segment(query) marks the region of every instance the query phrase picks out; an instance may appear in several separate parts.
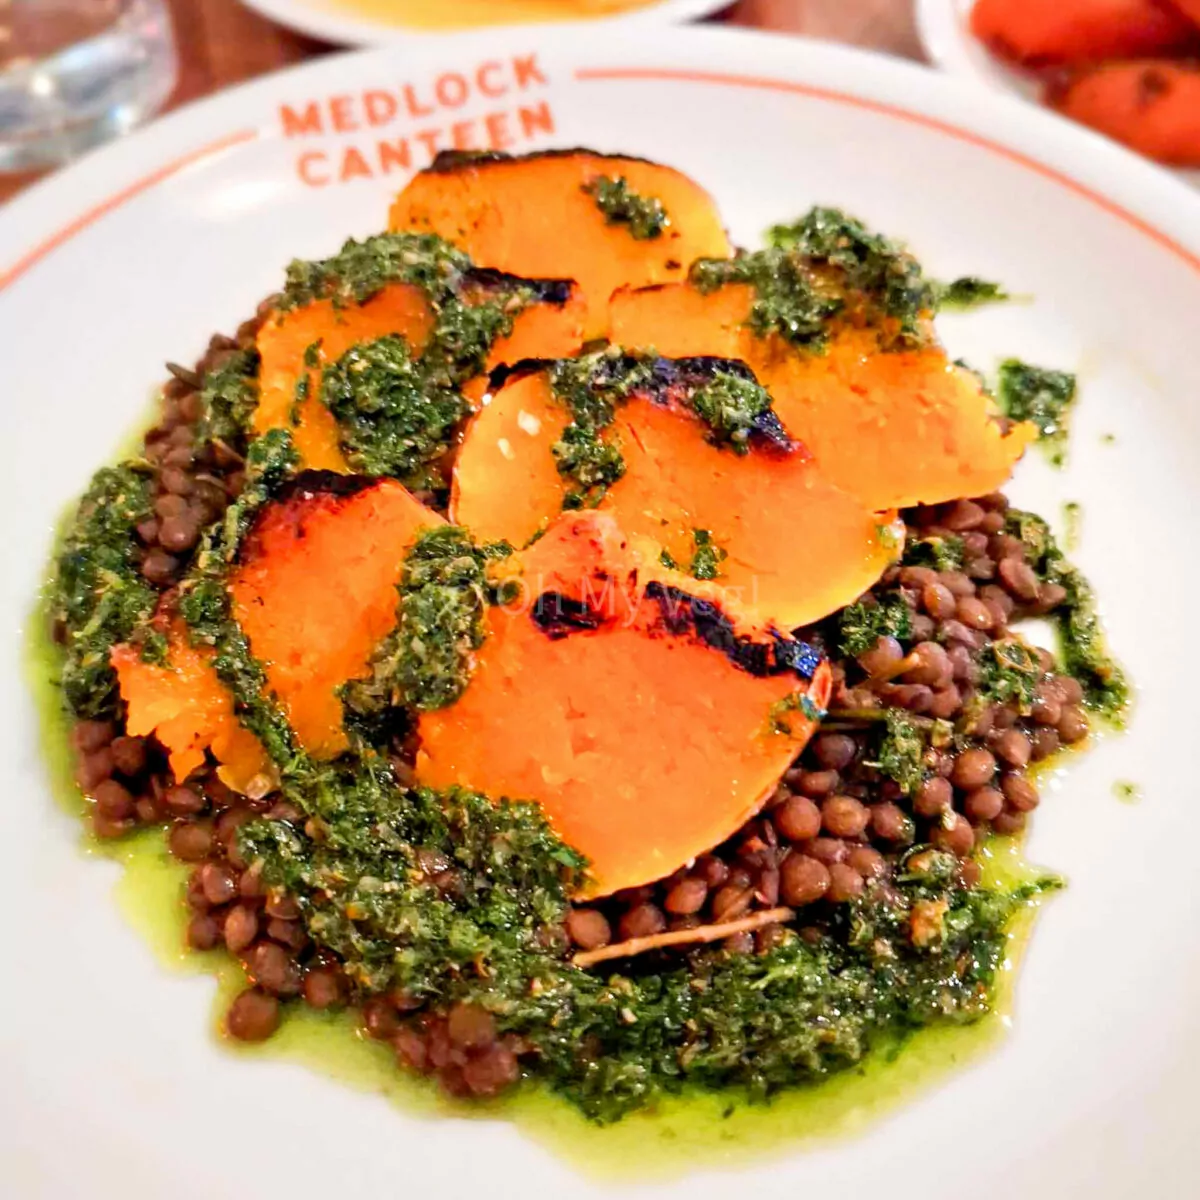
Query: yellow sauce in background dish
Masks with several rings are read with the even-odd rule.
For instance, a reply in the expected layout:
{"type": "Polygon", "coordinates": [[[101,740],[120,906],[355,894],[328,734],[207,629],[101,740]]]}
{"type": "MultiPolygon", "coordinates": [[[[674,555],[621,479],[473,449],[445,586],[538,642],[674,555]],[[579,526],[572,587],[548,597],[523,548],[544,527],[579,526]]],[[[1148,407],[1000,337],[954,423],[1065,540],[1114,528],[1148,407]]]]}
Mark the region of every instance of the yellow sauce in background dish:
{"type": "Polygon", "coordinates": [[[388,24],[419,29],[446,29],[505,24],[584,20],[648,8],[662,0],[329,0],[330,7],[339,12],[388,24]]]}

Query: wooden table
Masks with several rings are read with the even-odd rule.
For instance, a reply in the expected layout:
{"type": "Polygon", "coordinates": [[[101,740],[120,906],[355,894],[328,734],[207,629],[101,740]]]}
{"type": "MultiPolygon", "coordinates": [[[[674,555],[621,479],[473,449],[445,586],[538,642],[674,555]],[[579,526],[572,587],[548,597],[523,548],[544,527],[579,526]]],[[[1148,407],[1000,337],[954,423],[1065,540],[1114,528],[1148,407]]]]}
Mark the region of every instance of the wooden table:
{"type": "MultiPolygon", "coordinates": [[[[231,85],[293,63],[330,52],[334,48],[274,25],[232,0],[170,0],[180,52],[181,75],[169,107],[174,107],[231,85]]],[[[732,24],[829,39],[918,59],[922,56],[913,21],[912,0],[739,0],[716,19],[732,24]]],[[[0,176],[0,201],[9,198],[39,176],[35,174],[0,176]]]]}

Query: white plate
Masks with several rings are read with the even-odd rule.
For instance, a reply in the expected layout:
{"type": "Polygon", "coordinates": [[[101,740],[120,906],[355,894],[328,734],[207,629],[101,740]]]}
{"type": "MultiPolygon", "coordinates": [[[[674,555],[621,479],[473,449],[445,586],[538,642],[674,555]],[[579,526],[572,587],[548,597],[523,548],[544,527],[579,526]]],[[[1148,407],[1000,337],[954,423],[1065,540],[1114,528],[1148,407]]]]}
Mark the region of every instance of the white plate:
{"type": "MultiPolygon", "coordinates": [[[[452,36],[453,32],[425,29],[365,13],[356,13],[351,0],[241,0],[245,5],[272,20],[315,38],[346,45],[364,46],[408,42],[415,38],[452,36]]],[[[618,26],[631,32],[637,28],[699,19],[729,6],[734,0],[657,0],[647,6],[629,11],[565,21],[579,36],[589,36],[598,28],[618,26]]],[[[501,12],[496,23],[504,24],[512,20],[501,12]]],[[[440,0],[448,8],[458,0],[440,0]]]]}
{"type": "MultiPolygon", "coordinates": [[[[986,48],[970,31],[969,18],[975,0],[916,0],[917,23],[922,42],[931,60],[941,68],[958,77],[971,80],[997,91],[1019,96],[1040,105],[1041,86],[1033,76],[1006,64],[986,48]]],[[[1200,170],[1174,170],[1174,174],[1195,186],[1200,187],[1200,170]]],[[[1084,128],[1087,137],[1101,137],[1084,128]]]]}
{"type": "MultiPolygon", "coordinates": [[[[20,665],[21,638],[58,513],[142,417],[165,358],[191,362],[213,329],[230,329],[278,284],[290,256],[316,256],[383,226],[389,197],[406,173],[357,177],[387,143],[460,122],[459,139],[488,128],[513,135],[513,149],[580,144],[658,158],[690,172],[717,196],[736,239],[753,242],[767,223],[831,202],[908,239],[937,277],[975,271],[1034,299],[943,321],[952,350],[985,367],[1005,352],[1082,372],[1083,392],[1066,473],[1054,473],[1035,456],[1021,467],[1015,494],[1054,518],[1068,498],[1084,503],[1081,561],[1103,598],[1113,642],[1142,690],[1132,729],[1080,760],[1038,813],[1030,855],[1068,874],[1072,887],[1045,910],[1020,979],[1016,1025],[1003,1047],[851,1141],[751,1161],[736,1180],[709,1171],[630,1193],[690,1197],[840,1194],[918,1200],[1127,1200],[1153,1178],[1155,1197],[1194,1197],[1200,1166],[1195,1081],[1200,1068],[1200,874],[1195,865],[1195,614],[1200,575],[1193,544],[1200,503],[1200,369],[1194,316],[1200,309],[1200,197],[1132,156],[1025,106],[905,64],[817,44],[714,29],[681,29],[647,40],[594,31],[587,39],[517,31],[320,61],[211,98],[116,144],[16,199],[0,216],[0,308],[5,403],[0,411],[0,475],[6,482],[0,586],[0,783],[7,853],[0,879],[4,971],[0,997],[0,1194],[24,1198],[394,1195],[402,1192],[524,1197],[610,1193],[506,1123],[414,1116],[292,1064],[231,1057],[209,1037],[210,982],[166,974],[112,904],[113,864],[80,857],[75,823],[51,802],[20,665]],[[491,91],[450,112],[369,125],[361,96],[378,88],[422,106],[446,75],[481,78],[491,91]],[[1147,799],[1132,808],[1110,794],[1115,779],[1136,780],[1147,799]],[[326,131],[295,132],[310,102],[326,131]],[[353,164],[347,183],[329,182],[338,161],[353,164]]],[[[428,156],[411,142],[414,168],[428,156]]]]}

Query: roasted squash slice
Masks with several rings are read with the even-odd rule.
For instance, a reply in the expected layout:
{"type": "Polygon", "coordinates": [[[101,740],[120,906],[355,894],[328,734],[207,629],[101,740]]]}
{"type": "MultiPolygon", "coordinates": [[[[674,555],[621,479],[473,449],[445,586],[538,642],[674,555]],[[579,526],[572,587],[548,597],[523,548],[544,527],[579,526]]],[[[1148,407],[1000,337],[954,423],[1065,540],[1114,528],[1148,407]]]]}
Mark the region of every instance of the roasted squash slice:
{"type": "Polygon", "coordinates": [[[167,751],[174,778],[181,782],[206,761],[206,750],[211,752],[219,764],[218,775],[228,786],[241,793],[264,794],[274,785],[275,767],[256,737],[239,723],[235,715],[232,698],[212,667],[212,651],[190,646],[184,625],[176,621],[169,627],[167,664],[159,665],[146,662],[137,648],[126,644],[113,648],[112,661],[128,713],[126,727],[130,736],[155,736],[167,751]]]}
{"type": "MultiPolygon", "coordinates": [[[[619,449],[625,470],[599,502],[629,536],[656,547],[643,568],[654,573],[664,562],[709,578],[737,611],[750,614],[752,621],[786,630],[810,623],[854,600],[872,585],[894,557],[893,513],[875,514],[856,497],[837,488],[776,423],[773,435],[751,436],[745,454],[713,442],[709,428],[688,403],[699,378],[735,365],[716,360],[660,360],[659,383],[631,393],[617,408],[603,439],[619,449]],[[706,546],[708,570],[701,567],[706,546]]],[[[512,378],[471,422],[456,461],[451,500],[451,519],[468,527],[477,538],[525,545],[562,510],[569,483],[560,472],[553,450],[572,417],[550,383],[553,365],[512,378]]]]}
{"type": "Polygon", "coordinates": [[[637,286],[684,279],[690,262],[699,257],[727,257],[732,251],[715,205],[707,193],[681,172],[640,159],[571,150],[521,156],[444,154],[412,179],[394,202],[389,219],[390,229],[434,232],[464,249],[478,264],[529,276],[568,276],[579,282],[589,303],[585,339],[602,336],[607,328],[607,298],[621,285],[637,286]],[[651,236],[638,223],[638,213],[657,201],[666,220],[659,232],[651,236]],[[620,196],[605,202],[601,187],[619,189],[620,196]]]}
{"type": "MultiPolygon", "coordinates": [[[[261,358],[259,402],[253,417],[254,432],[261,434],[272,428],[290,428],[304,467],[349,473],[352,469],[343,452],[337,422],[320,397],[322,371],[354,346],[396,333],[405,339],[416,356],[423,353],[434,330],[435,313],[427,292],[411,283],[391,283],[361,304],[347,304],[324,298],[274,314],[262,325],[256,341],[261,358]]],[[[561,357],[579,352],[586,309],[581,291],[567,281],[528,280],[541,294],[516,312],[510,332],[498,338],[490,349],[483,374],[463,384],[463,395],[476,403],[486,389],[486,371],[530,357],[561,357]]],[[[500,289],[511,291],[520,283],[492,271],[469,271],[462,285],[467,304],[489,302],[500,289]]]]}
{"type": "Polygon", "coordinates": [[[331,299],[318,299],[302,307],[272,315],[261,327],[256,341],[261,360],[259,402],[252,422],[257,435],[275,428],[291,428],[294,444],[303,464],[310,469],[346,472],[350,469],[341,450],[337,422],[320,398],[321,369],[335,362],[354,345],[394,333],[404,337],[415,352],[423,351],[434,317],[423,290],[408,284],[391,284],[359,307],[336,307],[331,299]],[[309,357],[312,365],[305,365],[309,347],[316,347],[309,357]]]}
{"type": "Polygon", "coordinates": [[[760,337],[747,324],[753,299],[752,285],[736,283],[705,293],[688,283],[616,293],[611,304],[610,336],[617,344],[672,355],[714,354],[744,360],[772,395],[776,412],[789,432],[809,449],[828,481],[857,495],[869,509],[882,510],[988,493],[1001,487],[1037,431],[1031,424],[1006,427],[975,375],[951,362],[940,345],[908,350],[880,350],[875,330],[846,323],[834,333],[827,351],[816,353],[791,345],[775,333],[760,337]]]}
{"type": "MultiPolygon", "coordinates": [[[[365,673],[374,645],[394,627],[398,582],[405,553],[422,529],[443,522],[395,481],[305,471],[263,509],[245,539],[228,583],[234,615],[249,640],[252,654],[265,664],[268,682],[302,746],[316,757],[332,758],[347,747],[337,689],[349,679],[365,673]]],[[[251,791],[275,770],[258,740],[237,722],[231,697],[211,665],[211,651],[190,646],[185,626],[177,622],[170,629],[167,665],[147,664],[136,647],[120,646],[112,653],[132,735],[155,734],[168,750],[175,779],[182,780],[204,762],[206,749],[219,761],[221,778],[237,791],[251,791]]]]}
{"type": "Polygon", "coordinates": [[[337,688],[349,679],[365,673],[374,647],[395,625],[398,583],[405,554],[421,530],[443,522],[396,481],[308,472],[300,475],[261,512],[243,543],[228,584],[234,616],[249,640],[251,653],[265,664],[268,682],[304,748],[317,757],[334,757],[347,746],[337,688]]]}
{"type": "Polygon", "coordinates": [[[737,638],[719,607],[643,579],[626,540],[610,514],[593,512],[564,515],[517,560],[525,586],[518,601],[488,610],[487,635],[468,689],[453,706],[420,716],[417,779],[432,786],[464,785],[497,796],[536,800],[562,838],[590,858],[589,896],[657,880],[728,837],[763,805],[812,732],[830,689],[829,664],[808,646],[790,639],[737,638]]]}

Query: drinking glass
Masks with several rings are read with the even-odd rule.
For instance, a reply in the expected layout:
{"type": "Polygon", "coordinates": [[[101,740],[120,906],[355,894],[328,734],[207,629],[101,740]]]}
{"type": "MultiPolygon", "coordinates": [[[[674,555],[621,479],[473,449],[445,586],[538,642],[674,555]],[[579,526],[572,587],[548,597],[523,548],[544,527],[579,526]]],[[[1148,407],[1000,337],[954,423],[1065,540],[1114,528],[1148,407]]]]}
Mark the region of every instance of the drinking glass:
{"type": "Polygon", "coordinates": [[[60,163],[113,136],[128,131],[160,108],[174,88],[177,71],[176,50],[165,0],[0,0],[0,171],[28,170],[60,163]]]}

